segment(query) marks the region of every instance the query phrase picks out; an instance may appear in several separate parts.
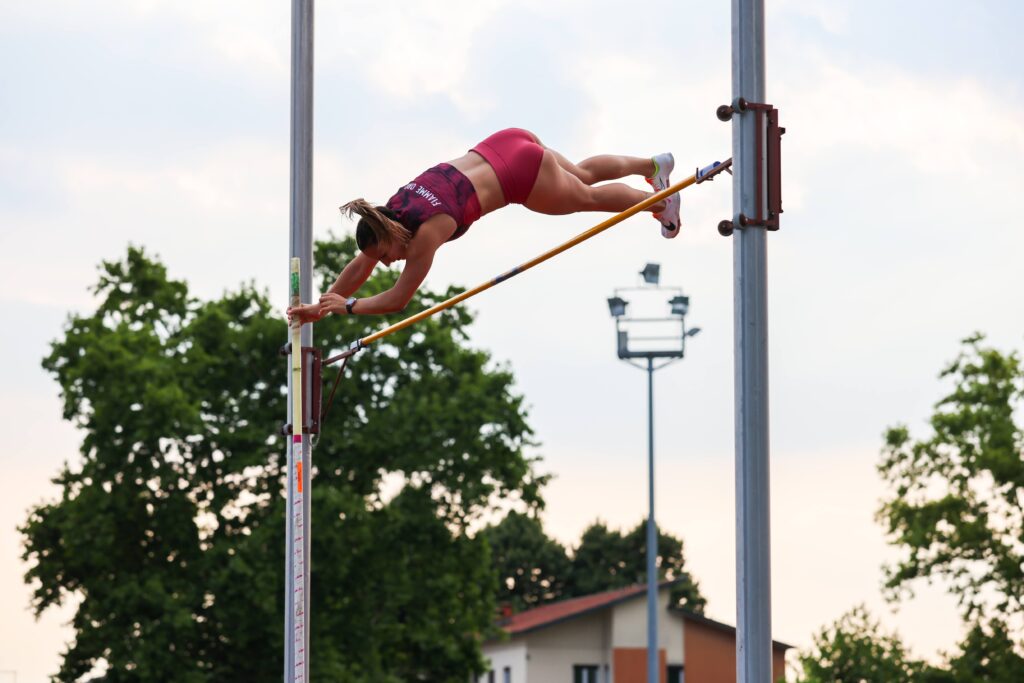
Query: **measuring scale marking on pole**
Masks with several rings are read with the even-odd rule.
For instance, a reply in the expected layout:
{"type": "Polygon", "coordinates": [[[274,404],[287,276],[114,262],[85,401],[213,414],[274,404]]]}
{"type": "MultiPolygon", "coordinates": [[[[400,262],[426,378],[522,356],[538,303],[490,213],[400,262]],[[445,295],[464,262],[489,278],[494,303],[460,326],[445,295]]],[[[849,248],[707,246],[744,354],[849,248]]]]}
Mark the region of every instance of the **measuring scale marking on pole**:
{"type": "MultiPolygon", "coordinates": [[[[292,560],[294,620],[292,637],[293,659],[294,664],[292,679],[295,683],[305,682],[305,615],[304,611],[305,571],[303,544],[304,529],[303,496],[302,380],[301,325],[298,321],[292,327],[291,352],[292,392],[292,461],[294,468],[290,477],[292,484],[292,541],[293,553],[292,560]]],[[[301,305],[300,286],[300,258],[291,258],[291,305],[295,307],[301,305]]]]}

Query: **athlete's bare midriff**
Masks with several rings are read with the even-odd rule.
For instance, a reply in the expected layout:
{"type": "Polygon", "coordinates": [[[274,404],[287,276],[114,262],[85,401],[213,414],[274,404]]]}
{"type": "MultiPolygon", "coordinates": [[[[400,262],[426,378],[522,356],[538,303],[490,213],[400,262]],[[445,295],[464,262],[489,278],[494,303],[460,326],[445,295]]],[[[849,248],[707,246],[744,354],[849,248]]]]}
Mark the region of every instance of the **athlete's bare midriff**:
{"type": "Polygon", "coordinates": [[[481,216],[503,207],[507,204],[496,174],[490,164],[477,152],[471,151],[461,157],[447,162],[468,178],[476,191],[481,210],[481,216]]]}

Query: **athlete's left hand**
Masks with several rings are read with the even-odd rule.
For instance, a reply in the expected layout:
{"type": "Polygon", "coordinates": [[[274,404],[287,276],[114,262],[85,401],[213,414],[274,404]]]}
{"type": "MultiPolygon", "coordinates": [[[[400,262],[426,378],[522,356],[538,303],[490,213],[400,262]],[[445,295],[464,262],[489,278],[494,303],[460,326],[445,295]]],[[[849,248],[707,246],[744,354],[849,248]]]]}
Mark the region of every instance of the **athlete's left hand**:
{"type": "Polygon", "coordinates": [[[329,292],[324,294],[320,297],[319,304],[320,308],[326,313],[333,313],[337,315],[347,315],[346,303],[347,299],[336,293],[329,292]]]}

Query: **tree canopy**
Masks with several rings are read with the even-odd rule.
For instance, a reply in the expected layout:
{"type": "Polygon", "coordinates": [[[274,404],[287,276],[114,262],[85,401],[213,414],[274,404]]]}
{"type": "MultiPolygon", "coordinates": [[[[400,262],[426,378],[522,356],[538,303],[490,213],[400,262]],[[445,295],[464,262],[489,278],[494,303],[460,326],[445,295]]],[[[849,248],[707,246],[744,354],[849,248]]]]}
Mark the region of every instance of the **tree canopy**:
{"type": "Polygon", "coordinates": [[[910,656],[898,635],[884,633],[879,623],[873,619],[863,606],[859,606],[842,616],[833,624],[822,629],[813,638],[813,649],[800,655],[799,660],[803,670],[800,680],[809,683],[910,683],[918,680],[926,667],[910,656]]]}
{"type": "Polygon", "coordinates": [[[966,633],[956,652],[944,654],[941,667],[911,659],[898,636],[884,634],[863,608],[856,608],[816,636],[813,650],[800,656],[805,681],[921,681],[927,683],[1007,683],[1024,680],[1024,661],[1020,625],[1024,616],[1024,457],[1024,432],[1018,422],[1024,402],[1024,371],[1017,353],[1005,353],[985,345],[982,334],[965,339],[960,355],[939,376],[951,385],[949,393],[938,402],[929,421],[932,434],[924,439],[914,439],[904,424],[887,429],[879,472],[888,487],[877,514],[891,543],[903,552],[898,560],[884,569],[884,586],[891,601],[907,599],[918,581],[939,581],[958,599],[966,633]]]}
{"type": "MultiPolygon", "coordinates": [[[[511,512],[498,524],[487,528],[483,533],[492,548],[492,560],[499,579],[498,598],[519,610],[535,607],[554,601],[646,583],[646,522],[642,521],[627,534],[609,528],[603,523],[597,521],[585,530],[577,547],[571,552],[545,534],[539,520],[527,514],[511,512]]],[[[659,580],[683,579],[673,587],[670,600],[676,605],[697,613],[703,613],[706,602],[695,579],[686,571],[682,540],[659,529],[657,563],[659,580]]]]}
{"type": "Polygon", "coordinates": [[[886,586],[893,598],[911,590],[914,582],[921,579],[942,579],[957,598],[967,620],[1003,615],[1024,616],[1024,432],[1016,420],[1024,403],[1024,370],[1016,353],[1005,354],[984,345],[981,334],[965,340],[961,355],[940,374],[953,385],[951,392],[939,401],[930,420],[932,436],[915,440],[906,426],[891,427],[886,434],[886,446],[878,469],[889,490],[877,514],[892,543],[904,551],[900,560],[886,569],[886,586]]]}
{"type": "MultiPolygon", "coordinates": [[[[60,385],[64,416],[83,432],[81,451],[55,475],[61,497],[33,507],[21,529],[36,614],[61,603],[74,605],[74,635],[55,680],[78,681],[94,670],[106,670],[107,681],[276,681],[282,669],[285,444],[278,432],[285,415],[285,365],[277,351],[288,337],[282,312],[251,284],[202,302],[141,248],[129,248],[124,258],[101,264],[95,312],[72,315],[43,363],[60,385]]],[[[526,451],[532,435],[511,372],[466,343],[471,314],[459,306],[362,351],[350,365],[314,454],[311,667],[324,680],[373,683],[414,680],[461,681],[481,669],[478,638],[491,627],[495,589],[485,544],[465,531],[499,496],[537,506],[542,481],[526,451]]],[[[336,349],[392,319],[330,316],[316,325],[317,342],[336,349]]],[[[326,284],[354,252],[352,239],[316,244],[317,276],[326,284]]],[[[456,292],[418,292],[409,310],[426,307],[456,292]]],[[[370,293],[388,288],[398,275],[382,269],[365,286],[370,293]]]]}
{"type": "Polygon", "coordinates": [[[1017,683],[1024,679],[1024,659],[1015,652],[1015,643],[1005,622],[997,619],[985,625],[976,622],[969,629],[957,652],[944,655],[945,662],[938,666],[913,657],[897,633],[884,633],[879,622],[871,617],[865,607],[858,606],[815,634],[812,648],[799,654],[800,669],[797,680],[801,683],[1017,683]]]}
{"type": "Polygon", "coordinates": [[[565,584],[570,575],[571,563],[564,547],[546,535],[539,520],[534,516],[512,510],[500,523],[486,528],[481,535],[487,539],[491,554],[491,561],[498,578],[497,595],[499,602],[508,604],[516,611],[522,611],[567,597],[565,584]]]}

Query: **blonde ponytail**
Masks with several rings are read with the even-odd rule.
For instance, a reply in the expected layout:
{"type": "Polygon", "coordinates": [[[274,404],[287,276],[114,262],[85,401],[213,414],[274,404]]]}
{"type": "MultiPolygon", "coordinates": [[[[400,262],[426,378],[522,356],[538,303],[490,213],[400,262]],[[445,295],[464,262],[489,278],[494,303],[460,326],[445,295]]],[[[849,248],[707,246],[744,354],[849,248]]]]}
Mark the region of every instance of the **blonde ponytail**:
{"type": "Polygon", "coordinates": [[[392,213],[384,207],[376,207],[361,197],[341,206],[340,211],[349,218],[357,214],[360,218],[357,227],[356,239],[360,250],[378,243],[382,249],[387,249],[393,244],[407,245],[412,237],[412,233],[386,213],[392,213]]]}

